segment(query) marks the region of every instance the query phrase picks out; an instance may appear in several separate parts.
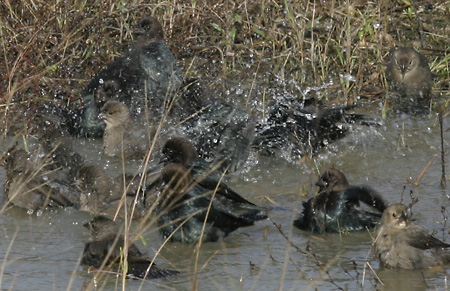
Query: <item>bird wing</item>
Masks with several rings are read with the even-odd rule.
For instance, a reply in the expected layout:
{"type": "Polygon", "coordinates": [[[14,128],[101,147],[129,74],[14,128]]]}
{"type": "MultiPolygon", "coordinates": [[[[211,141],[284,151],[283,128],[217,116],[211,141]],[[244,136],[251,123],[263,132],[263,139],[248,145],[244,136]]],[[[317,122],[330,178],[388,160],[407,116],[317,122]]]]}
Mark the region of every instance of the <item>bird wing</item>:
{"type": "Polygon", "coordinates": [[[407,241],[410,246],[424,250],[434,248],[445,248],[450,247],[450,245],[428,234],[428,231],[424,228],[420,226],[416,225],[410,225],[403,231],[401,235],[401,239],[403,239],[407,241]]]}
{"type": "Polygon", "coordinates": [[[221,229],[230,229],[234,230],[242,226],[249,226],[254,224],[252,221],[233,213],[234,209],[224,204],[220,203],[211,203],[210,196],[205,196],[201,194],[204,190],[200,189],[196,186],[188,192],[191,196],[193,192],[198,192],[193,195],[193,201],[196,209],[204,209],[206,210],[196,215],[195,214],[195,218],[201,221],[206,221],[221,229]],[[208,216],[206,216],[208,207],[209,209],[208,216]]]}

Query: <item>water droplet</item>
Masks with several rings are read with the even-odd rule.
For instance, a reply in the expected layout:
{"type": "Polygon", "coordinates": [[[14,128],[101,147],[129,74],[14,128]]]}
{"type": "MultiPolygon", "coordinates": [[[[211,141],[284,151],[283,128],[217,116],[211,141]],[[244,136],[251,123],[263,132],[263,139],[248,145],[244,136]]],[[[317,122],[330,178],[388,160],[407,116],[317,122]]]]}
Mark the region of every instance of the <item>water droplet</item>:
{"type": "Polygon", "coordinates": [[[356,78],[350,74],[344,74],[340,73],[339,75],[341,79],[342,78],[352,82],[356,82],[356,78]]]}
{"type": "Polygon", "coordinates": [[[374,29],[379,29],[384,27],[379,23],[374,23],[373,25],[374,29]]]}

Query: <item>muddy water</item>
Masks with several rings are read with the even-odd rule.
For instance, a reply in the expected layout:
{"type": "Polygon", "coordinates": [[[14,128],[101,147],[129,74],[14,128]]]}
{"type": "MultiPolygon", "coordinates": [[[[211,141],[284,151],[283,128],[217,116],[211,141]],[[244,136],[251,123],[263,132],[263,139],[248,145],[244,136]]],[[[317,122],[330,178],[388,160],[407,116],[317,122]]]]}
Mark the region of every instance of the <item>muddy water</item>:
{"type": "MultiPolygon", "coordinates": [[[[440,157],[435,159],[416,188],[409,182],[417,179],[422,171],[438,152],[440,147],[439,130],[436,117],[408,118],[395,117],[384,122],[382,126],[374,128],[355,128],[351,135],[320,153],[313,162],[298,162],[294,163],[263,157],[250,159],[248,168],[228,177],[228,184],[254,202],[265,205],[275,203],[281,208],[271,213],[271,220],[257,222],[255,226],[238,230],[220,243],[206,243],[201,246],[200,255],[196,259],[194,246],[168,242],[155,261],[160,267],[175,268],[183,272],[180,276],[149,281],[127,280],[127,290],[156,288],[172,290],[187,290],[197,283],[199,290],[335,290],[339,287],[348,290],[364,289],[369,290],[414,290],[445,289],[447,280],[446,270],[407,271],[403,270],[386,270],[370,257],[371,233],[365,231],[347,234],[314,235],[292,228],[292,222],[301,210],[301,201],[311,196],[316,190],[314,184],[317,178],[317,170],[333,165],[344,172],[351,184],[366,184],[376,189],[391,203],[400,202],[411,203],[410,190],[420,200],[413,208],[416,223],[438,232],[437,237],[449,241],[448,234],[450,226],[445,224],[444,216],[449,215],[449,210],[442,213],[440,208],[450,206],[448,187],[444,189],[440,187],[441,169],[440,157]],[[290,237],[292,244],[287,243],[290,237]]],[[[1,280],[1,289],[30,290],[68,289],[79,290],[93,279],[93,274],[87,274],[87,268],[77,265],[89,233],[81,225],[91,218],[88,214],[71,209],[46,212],[39,216],[35,214],[27,215],[22,209],[13,209],[0,216],[0,229],[2,238],[0,242],[1,280]]],[[[153,226],[143,234],[147,243],[137,242],[142,251],[152,256],[161,245],[163,241],[153,226]]],[[[79,147],[85,156],[105,164],[107,159],[98,158],[99,141],[81,141],[79,147]]],[[[107,290],[122,289],[114,276],[96,281],[97,286],[107,290]]],[[[0,181],[4,181],[4,171],[0,167],[0,181]]],[[[449,127],[448,119],[444,124],[445,129],[449,127]]]]}

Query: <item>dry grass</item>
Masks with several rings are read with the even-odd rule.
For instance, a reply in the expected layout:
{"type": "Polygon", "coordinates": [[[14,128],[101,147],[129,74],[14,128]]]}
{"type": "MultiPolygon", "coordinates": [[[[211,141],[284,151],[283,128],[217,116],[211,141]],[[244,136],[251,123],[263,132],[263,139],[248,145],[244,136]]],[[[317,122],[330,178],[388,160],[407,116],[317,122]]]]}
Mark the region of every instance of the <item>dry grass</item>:
{"type": "MultiPolygon", "coordinates": [[[[354,0],[342,1],[319,1],[295,3],[288,1],[187,1],[161,1],[155,4],[144,4],[137,0],[129,3],[113,1],[39,1],[5,1],[0,4],[2,19],[0,30],[2,45],[0,112],[1,128],[3,132],[27,133],[35,131],[35,113],[38,107],[50,102],[80,106],[81,91],[93,75],[122,52],[131,43],[133,27],[144,14],[154,14],[163,24],[167,40],[187,75],[201,77],[213,89],[216,96],[226,96],[225,91],[234,87],[243,87],[246,92],[238,102],[246,103],[252,99],[262,99],[266,88],[286,87],[288,91],[300,95],[298,87],[304,92],[321,85],[328,84],[326,90],[312,90],[318,96],[332,102],[352,104],[359,97],[378,100],[383,97],[384,79],[384,64],[390,48],[395,45],[413,45],[425,53],[432,64],[433,72],[438,75],[435,88],[436,96],[447,95],[450,77],[449,62],[449,1],[435,5],[429,9],[425,0],[412,6],[403,1],[386,1],[370,2],[354,0]],[[18,112],[21,120],[16,120],[18,112]]],[[[265,98],[272,98],[269,93],[265,98]]]]}

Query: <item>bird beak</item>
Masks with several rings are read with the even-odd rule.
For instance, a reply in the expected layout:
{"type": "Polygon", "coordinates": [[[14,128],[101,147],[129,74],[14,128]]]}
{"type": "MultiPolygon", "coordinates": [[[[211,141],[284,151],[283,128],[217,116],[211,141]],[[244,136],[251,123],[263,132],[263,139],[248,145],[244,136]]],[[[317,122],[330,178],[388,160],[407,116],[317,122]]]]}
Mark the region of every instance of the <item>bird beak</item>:
{"type": "Polygon", "coordinates": [[[319,179],[316,183],[315,185],[321,188],[321,189],[325,189],[326,188],[328,183],[324,181],[321,179],[319,179]]]}
{"type": "Polygon", "coordinates": [[[403,212],[402,211],[402,215],[398,218],[399,223],[402,227],[406,227],[407,225],[407,224],[409,217],[407,213],[403,212]]]}
{"type": "Polygon", "coordinates": [[[91,228],[90,223],[90,222],[83,224],[83,227],[90,229],[91,228]]]}
{"type": "Polygon", "coordinates": [[[401,64],[400,69],[402,76],[404,76],[406,72],[406,65],[402,65],[401,64]]]}

